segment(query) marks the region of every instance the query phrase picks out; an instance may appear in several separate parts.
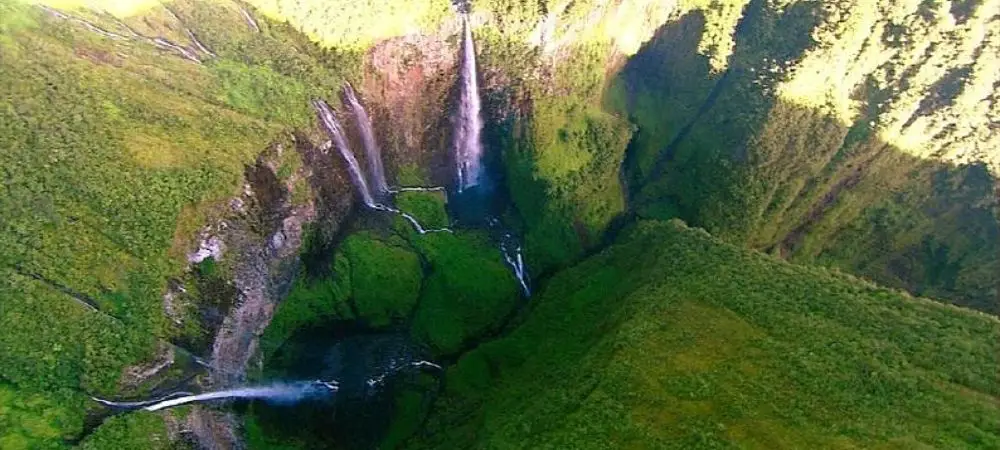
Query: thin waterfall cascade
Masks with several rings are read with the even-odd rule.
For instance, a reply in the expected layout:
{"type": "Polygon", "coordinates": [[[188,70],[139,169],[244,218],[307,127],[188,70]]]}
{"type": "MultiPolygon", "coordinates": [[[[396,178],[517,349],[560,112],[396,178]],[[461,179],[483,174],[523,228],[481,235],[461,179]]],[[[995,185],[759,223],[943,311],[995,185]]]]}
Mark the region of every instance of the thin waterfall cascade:
{"type": "MultiPolygon", "coordinates": [[[[417,233],[423,235],[431,233],[454,233],[450,228],[428,229],[422,226],[415,216],[391,206],[375,201],[365,177],[361,170],[357,160],[347,142],[341,126],[331,108],[323,100],[314,100],[313,105],[317,112],[318,116],[331,137],[333,144],[347,163],[349,172],[354,184],[359,191],[365,206],[373,210],[393,213],[399,215],[409,222],[417,233]]],[[[531,292],[528,281],[529,277],[524,260],[521,246],[510,232],[503,231],[499,238],[499,246],[505,262],[510,267],[518,281],[525,296],[530,298],[531,292]]],[[[391,193],[444,191],[444,187],[413,187],[391,188],[387,186],[380,192],[391,193]]],[[[496,218],[491,218],[490,225],[495,229],[502,229],[500,223],[496,218]]],[[[377,152],[369,155],[369,159],[381,159],[377,152]]],[[[347,95],[349,103],[351,95],[347,95]]],[[[379,161],[378,167],[382,167],[379,161]]]]}
{"type": "Polygon", "coordinates": [[[350,148],[344,135],[343,131],[332,110],[327,103],[321,100],[313,100],[313,105],[316,110],[321,122],[341,155],[347,163],[350,176],[355,186],[358,190],[365,205],[370,208],[374,208],[376,204],[359,164],[356,158],[350,148]]]}
{"type": "Polygon", "coordinates": [[[366,154],[366,159],[368,170],[369,180],[376,196],[380,196],[390,192],[386,179],[380,150],[376,141],[371,120],[365,109],[358,99],[350,84],[345,84],[343,89],[346,100],[354,115],[357,128],[360,133],[366,154]]]}
{"type": "Polygon", "coordinates": [[[252,31],[259,33],[261,32],[259,25],[250,13],[245,9],[239,6],[238,9],[252,31]]]}
{"type": "Polygon", "coordinates": [[[337,381],[317,381],[284,383],[262,386],[224,390],[193,395],[186,393],[176,393],[158,400],[139,402],[115,402],[96,398],[92,399],[108,407],[131,409],[141,409],[147,411],[157,411],[191,403],[197,403],[216,400],[245,399],[255,399],[282,404],[295,403],[309,399],[321,399],[330,397],[340,389],[337,381]]]}
{"type": "MultiPolygon", "coordinates": [[[[249,400],[261,400],[276,404],[292,404],[307,400],[321,400],[328,399],[341,390],[341,384],[335,380],[325,381],[324,380],[307,381],[275,384],[224,390],[197,394],[186,392],[176,392],[160,398],[144,401],[118,402],[92,397],[94,401],[111,408],[130,410],[141,409],[147,411],[157,411],[192,403],[198,403],[211,401],[240,399],[249,400]]],[[[370,390],[380,388],[388,378],[409,370],[433,370],[442,373],[443,367],[433,362],[425,360],[416,361],[400,358],[390,360],[388,365],[379,374],[366,379],[364,383],[370,390]]]]}
{"type": "Polygon", "coordinates": [[[445,187],[436,186],[438,187],[405,187],[389,188],[388,192],[393,194],[405,192],[433,192],[446,191],[445,187]]]}
{"type": "Polygon", "coordinates": [[[528,280],[526,268],[523,258],[522,250],[520,246],[516,246],[512,248],[508,247],[501,243],[500,248],[506,263],[510,266],[519,282],[526,297],[531,297],[531,291],[527,281],[528,280]]]}
{"type": "MultiPolygon", "coordinates": [[[[352,181],[361,194],[364,205],[370,209],[398,214],[408,221],[419,234],[425,234],[439,232],[452,232],[449,228],[435,229],[425,229],[414,216],[398,209],[375,201],[365,177],[356,158],[350,148],[344,135],[343,130],[329,105],[321,100],[313,100],[313,105],[320,119],[331,138],[334,145],[347,163],[352,181]]],[[[414,190],[438,190],[438,188],[410,188],[414,190]]],[[[391,192],[387,186],[383,192],[391,192]]]]}
{"type": "Polygon", "coordinates": [[[490,218],[490,225],[496,230],[500,230],[501,233],[498,239],[499,243],[499,249],[503,257],[506,264],[511,268],[521,287],[525,297],[531,297],[531,290],[529,284],[530,279],[524,259],[521,245],[513,234],[505,230],[499,220],[495,218],[490,218]]]}
{"type": "Polygon", "coordinates": [[[184,23],[171,8],[164,7],[165,11],[176,21],[178,22],[189,38],[201,52],[211,57],[217,57],[217,55],[205,46],[190,29],[185,26],[184,23]]]}
{"type": "MultiPolygon", "coordinates": [[[[83,18],[68,14],[44,5],[39,5],[40,8],[57,18],[77,23],[83,26],[89,30],[104,37],[115,40],[128,41],[133,40],[147,42],[161,49],[173,52],[186,59],[198,64],[202,63],[202,59],[184,47],[162,37],[151,37],[140,34],[120,21],[114,20],[117,24],[130,34],[127,36],[109,31],[83,18]]],[[[189,30],[186,30],[197,46],[210,56],[216,56],[199,42],[189,30]]]]}
{"type": "Polygon", "coordinates": [[[448,228],[432,229],[425,229],[414,216],[396,208],[382,204],[375,204],[370,206],[373,210],[383,211],[398,214],[410,223],[418,233],[422,235],[430,233],[436,233],[440,232],[453,233],[453,230],[448,228]]]}
{"type": "Polygon", "coordinates": [[[461,73],[460,102],[457,119],[454,141],[455,158],[457,166],[457,192],[479,185],[482,177],[482,164],[483,148],[481,135],[483,127],[483,123],[481,115],[481,100],[479,95],[478,78],[475,49],[469,19],[465,15],[464,24],[463,53],[461,73]]]}
{"type": "Polygon", "coordinates": [[[125,402],[116,402],[98,398],[96,397],[90,397],[95,401],[105,406],[121,409],[136,409],[149,406],[169,400],[182,397],[193,396],[194,394],[190,392],[181,391],[179,392],[175,392],[160,398],[145,401],[125,402]]]}

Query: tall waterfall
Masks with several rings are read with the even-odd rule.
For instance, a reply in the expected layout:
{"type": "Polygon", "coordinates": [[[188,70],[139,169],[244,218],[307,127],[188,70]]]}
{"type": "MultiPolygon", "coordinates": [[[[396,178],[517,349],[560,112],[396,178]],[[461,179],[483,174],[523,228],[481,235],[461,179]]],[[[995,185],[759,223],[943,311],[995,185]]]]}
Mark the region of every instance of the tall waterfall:
{"type": "Polygon", "coordinates": [[[369,180],[376,196],[382,196],[388,193],[389,189],[386,179],[380,152],[376,142],[371,121],[369,116],[366,111],[357,98],[353,89],[349,84],[345,84],[344,89],[344,93],[348,104],[354,114],[356,123],[362,138],[367,157],[367,164],[369,172],[369,180]]]}
{"type": "Polygon", "coordinates": [[[356,158],[350,149],[345,138],[341,127],[328,104],[321,100],[313,100],[313,105],[320,119],[341,155],[348,164],[348,170],[355,186],[359,191],[365,205],[371,208],[375,206],[376,204],[356,158]]]}
{"type": "Polygon", "coordinates": [[[482,176],[481,160],[483,151],[481,140],[481,133],[483,126],[481,115],[481,100],[479,96],[475,51],[470,24],[467,15],[464,20],[464,31],[460,102],[455,133],[454,142],[458,176],[457,188],[459,192],[479,184],[482,176]]]}

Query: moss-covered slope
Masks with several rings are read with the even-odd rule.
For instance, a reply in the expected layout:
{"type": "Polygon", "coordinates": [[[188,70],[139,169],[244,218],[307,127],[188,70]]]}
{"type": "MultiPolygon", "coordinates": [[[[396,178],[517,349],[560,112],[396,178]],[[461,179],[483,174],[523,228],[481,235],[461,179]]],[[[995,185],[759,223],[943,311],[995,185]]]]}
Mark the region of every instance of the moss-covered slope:
{"type": "Polygon", "coordinates": [[[414,448],[848,448],[993,448],[1000,443],[996,363],[1000,324],[994,317],[912,297],[824,269],[797,266],[725,243],[679,223],[639,222],[607,250],[552,278],[536,299],[528,319],[513,334],[466,354],[447,374],[447,393],[438,403],[426,431],[410,442],[414,448]]]}

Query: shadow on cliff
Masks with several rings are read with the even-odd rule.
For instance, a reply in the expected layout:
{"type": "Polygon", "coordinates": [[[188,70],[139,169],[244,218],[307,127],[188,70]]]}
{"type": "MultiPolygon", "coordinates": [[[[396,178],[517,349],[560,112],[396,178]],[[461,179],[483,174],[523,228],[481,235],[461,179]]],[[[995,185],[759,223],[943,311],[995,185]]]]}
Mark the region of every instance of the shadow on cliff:
{"type": "MultiPolygon", "coordinates": [[[[680,218],[730,241],[768,251],[794,261],[832,266],[920,295],[944,298],[960,305],[998,314],[996,276],[1000,271],[1000,231],[996,215],[996,179],[983,164],[959,165],[915,157],[881,139],[871,125],[876,118],[866,111],[853,123],[845,123],[827,114],[783,100],[774,92],[787,67],[795,63],[813,43],[809,36],[821,17],[821,2],[799,3],[780,13],[767,8],[764,2],[751,0],[734,34],[735,46],[725,69],[713,71],[709,58],[698,52],[706,27],[705,16],[697,10],[663,26],[622,69],[607,93],[617,100],[618,110],[639,128],[629,146],[622,177],[629,189],[630,214],[642,218],[680,218]]],[[[873,105],[882,94],[869,85],[858,88],[855,99],[873,105]]]]}

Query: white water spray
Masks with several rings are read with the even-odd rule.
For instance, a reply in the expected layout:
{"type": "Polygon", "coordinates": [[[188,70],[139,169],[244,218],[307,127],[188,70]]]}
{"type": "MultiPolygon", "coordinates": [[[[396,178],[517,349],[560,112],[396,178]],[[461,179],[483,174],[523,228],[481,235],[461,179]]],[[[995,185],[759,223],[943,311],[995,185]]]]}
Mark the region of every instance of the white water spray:
{"type": "Polygon", "coordinates": [[[358,100],[354,91],[350,84],[345,84],[344,91],[347,102],[351,109],[355,117],[356,124],[361,135],[367,158],[367,164],[369,172],[369,178],[376,195],[381,195],[390,192],[385,175],[380,150],[377,145],[375,138],[371,120],[365,109],[358,100]]]}
{"type": "Polygon", "coordinates": [[[185,393],[176,393],[162,399],[142,402],[114,402],[97,398],[92,399],[106,406],[130,409],[140,408],[146,411],[157,411],[186,404],[203,402],[215,400],[238,399],[257,399],[275,403],[294,403],[311,398],[319,398],[332,395],[339,390],[339,384],[335,381],[324,382],[318,381],[301,382],[234,389],[192,395],[185,393]]]}
{"type": "Polygon", "coordinates": [[[354,184],[362,197],[363,203],[372,209],[376,205],[365,178],[362,173],[357,160],[351,151],[344,136],[342,129],[340,125],[328,104],[321,100],[313,100],[313,105],[317,112],[320,119],[334,143],[335,146],[348,165],[348,170],[354,184]]]}
{"type": "Polygon", "coordinates": [[[194,395],[193,393],[181,391],[183,392],[176,392],[160,398],[152,400],[131,402],[116,402],[94,397],[90,397],[95,401],[105,406],[116,408],[129,409],[136,409],[156,404],[172,399],[194,395]]]}
{"type": "Polygon", "coordinates": [[[391,360],[387,371],[366,381],[367,386],[370,388],[375,388],[381,385],[387,378],[407,369],[414,368],[419,369],[428,368],[443,372],[443,367],[430,361],[422,360],[404,365],[400,365],[398,360],[391,360]]]}
{"type": "Polygon", "coordinates": [[[397,188],[389,188],[389,192],[395,194],[395,193],[410,192],[433,192],[444,191],[447,189],[444,187],[401,187],[397,188]]]}
{"type": "MultiPolygon", "coordinates": [[[[529,279],[526,266],[523,259],[522,249],[512,234],[508,232],[504,232],[499,245],[500,250],[506,264],[511,268],[521,287],[525,296],[530,298],[531,292],[528,282],[529,279]]],[[[500,223],[495,219],[491,222],[496,226],[500,223]]]]}
{"type": "Polygon", "coordinates": [[[478,85],[475,50],[468,15],[464,20],[463,57],[461,76],[461,85],[460,102],[455,133],[455,154],[458,178],[457,188],[459,192],[471,187],[477,186],[481,182],[482,171],[481,162],[483,150],[481,139],[481,133],[483,126],[481,115],[481,102],[478,85]]]}
{"type": "MultiPolygon", "coordinates": [[[[364,205],[370,209],[398,214],[412,224],[416,231],[420,234],[443,232],[451,233],[453,231],[447,228],[437,229],[425,229],[414,216],[400,210],[387,205],[375,202],[367,182],[353,153],[350,149],[344,135],[341,127],[330,107],[323,100],[314,100],[313,105],[317,112],[320,119],[341,155],[347,163],[349,172],[354,184],[361,194],[364,205]]],[[[387,186],[385,192],[390,192],[387,186]]]]}

